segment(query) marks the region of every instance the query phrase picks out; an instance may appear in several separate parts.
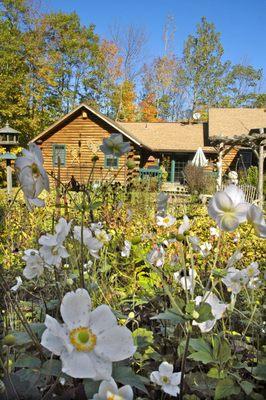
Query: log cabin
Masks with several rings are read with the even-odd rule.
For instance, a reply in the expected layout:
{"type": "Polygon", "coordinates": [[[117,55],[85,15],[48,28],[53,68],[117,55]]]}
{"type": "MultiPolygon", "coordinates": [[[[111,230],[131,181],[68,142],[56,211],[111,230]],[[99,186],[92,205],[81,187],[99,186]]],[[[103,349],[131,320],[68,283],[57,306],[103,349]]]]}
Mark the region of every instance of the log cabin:
{"type": "MultiPolygon", "coordinates": [[[[217,161],[217,150],[210,143],[211,137],[217,135],[232,136],[246,134],[252,129],[266,126],[266,110],[262,109],[232,108],[210,108],[207,122],[190,121],[174,122],[117,122],[109,118],[97,110],[83,103],[42,132],[31,141],[39,145],[42,150],[44,158],[44,167],[49,173],[56,174],[60,162],[60,178],[62,182],[67,183],[73,178],[80,183],[85,183],[90,175],[93,181],[100,181],[112,178],[123,183],[132,177],[156,174],[160,166],[163,162],[168,172],[168,180],[172,182],[183,183],[183,170],[187,162],[192,159],[197,149],[201,147],[210,163],[217,161]],[[119,158],[113,158],[102,153],[99,148],[104,138],[113,133],[122,134],[125,141],[129,141],[131,145],[131,152],[119,158]],[[135,167],[131,169],[126,168],[128,159],[134,161],[135,167]],[[92,172],[93,160],[98,157],[92,172]]],[[[234,147],[224,158],[223,163],[224,171],[242,167],[247,168],[253,164],[252,150],[234,147]]]]}

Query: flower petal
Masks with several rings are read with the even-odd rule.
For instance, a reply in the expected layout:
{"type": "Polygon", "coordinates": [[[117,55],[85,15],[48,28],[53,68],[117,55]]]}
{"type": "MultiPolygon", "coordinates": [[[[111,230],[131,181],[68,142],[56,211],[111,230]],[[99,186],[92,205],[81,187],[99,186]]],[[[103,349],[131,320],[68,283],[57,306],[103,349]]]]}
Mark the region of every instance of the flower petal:
{"type": "Polygon", "coordinates": [[[118,395],[122,397],[125,400],[133,400],[133,395],[134,397],[133,391],[131,387],[132,386],[126,385],[122,387],[118,390],[118,395]]]}
{"type": "Polygon", "coordinates": [[[97,337],[97,341],[95,349],[95,353],[100,357],[106,360],[113,361],[120,361],[130,357],[135,353],[136,349],[133,343],[132,333],[127,327],[117,326],[106,330],[97,337]]]}
{"type": "Polygon", "coordinates": [[[74,378],[89,378],[96,379],[97,375],[93,360],[90,353],[86,352],[79,352],[74,350],[70,353],[67,351],[63,351],[61,355],[62,367],[62,371],[68,375],[74,378]]]}
{"type": "Polygon", "coordinates": [[[105,399],[106,397],[107,391],[109,391],[113,393],[113,394],[117,394],[118,392],[118,388],[116,383],[112,377],[108,381],[106,380],[102,381],[99,387],[98,394],[100,398],[105,399]]]}
{"type": "Polygon", "coordinates": [[[90,316],[90,320],[89,324],[91,329],[96,336],[107,330],[117,326],[117,321],[115,316],[112,312],[109,306],[105,305],[101,305],[91,312],[90,316]]]}
{"type": "Polygon", "coordinates": [[[160,371],[154,371],[150,374],[150,378],[151,382],[152,382],[158,385],[161,385],[161,376],[159,372],[160,371]]]}
{"type": "Polygon", "coordinates": [[[49,329],[47,329],[43,332],[41,340],[41,345],[56,355],[60,355],[64,350],[65,349],[63,340],[59,337],[54,335],[49,329]]]}
{"type": "Polygon", "coordinates": [[[62,301],[60,309],[62,317],[64,321],[67,325],[70,330],[76,327],[84,327],[88,326],[91,307],[91,301],[90,297],[88,293],[85,289],[77,289],[76,292],[68,292],[64,297],[62,301]]]}
{"type": "Polygon", "coordinates": [[[162,386],[162,390],[166,393],[176,397],[177,395],[180,391],[179,386],[174,386],[170,384],[167,384],[162,386]]]}
{"type": "Polygon", "coordinates": [[[169,377],[172,375],[173,371],[173,365],[165,361],[161,363],[159,367],[159,371],[161,375],[169,377]]]}
{"type": "Polygon", "coordinates": [[[173,374],[171,378],[171,385],[179,385],[181,380],[181,372],[176,372],[178,373],[173,373],[173,374]]]}

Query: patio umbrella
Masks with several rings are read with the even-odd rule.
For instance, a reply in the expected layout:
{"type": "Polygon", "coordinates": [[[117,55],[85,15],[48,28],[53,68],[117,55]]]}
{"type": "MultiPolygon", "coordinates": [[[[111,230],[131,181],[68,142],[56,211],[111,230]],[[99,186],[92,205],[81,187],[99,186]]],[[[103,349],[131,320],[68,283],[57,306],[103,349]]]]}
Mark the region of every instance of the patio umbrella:
{"type": "Polygon", "coordinates": [[[201,147],[200,146],[197,150],[193,159],[192,162],[193,165],[199,167],[203,167],[207,165],[208,164],[208,160],[207,160],[203,151],[201,147]]]}

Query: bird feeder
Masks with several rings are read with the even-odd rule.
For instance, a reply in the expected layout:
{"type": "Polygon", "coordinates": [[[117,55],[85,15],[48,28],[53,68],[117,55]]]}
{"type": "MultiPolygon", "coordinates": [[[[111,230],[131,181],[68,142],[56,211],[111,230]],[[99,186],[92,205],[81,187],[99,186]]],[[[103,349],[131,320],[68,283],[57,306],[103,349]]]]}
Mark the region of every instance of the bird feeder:
{"type": "Polygon", "coordinates": [[[6,151],[4,154],[0,154],[0,160],[6,160],[7,178],[7,189],[8,195],[10,195],[12,191],[12,176],[11,161],[16,159],[16,156],[10,152],[11,149],[18,146],[18,136],[20,132],[19,132],[11,127],[10,127],[8,123],[4,126],[4,127],[0,129],[0,146],[4,147],[6,151]]]}

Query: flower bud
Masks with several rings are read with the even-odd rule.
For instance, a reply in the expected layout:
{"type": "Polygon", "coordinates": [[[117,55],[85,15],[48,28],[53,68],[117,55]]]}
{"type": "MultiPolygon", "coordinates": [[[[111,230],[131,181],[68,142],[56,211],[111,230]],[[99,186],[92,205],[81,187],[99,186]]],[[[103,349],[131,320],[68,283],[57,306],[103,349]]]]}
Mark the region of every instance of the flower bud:
{"type": "Polygon", "coordinates": [[[132,160],[128,160],[126,164],[127,168],[130,169],[134,169],[136,167],[136,163],[132,160]]]}
{"type": "Polygon", "coordinates": [[[10,334],[6,335],[3,339],[2,344],[3,342],[3,345],[11,346],[15,345],[16,341],[16,337],[14,335],[10,334]]]}
{"type": "Polygon", "coordinates": [[[140,243],[141,241],[141,237],[139,236],[135,236],[137,237],[133,237],[131,241],[132,244],[135,245],[140,243]]]}

